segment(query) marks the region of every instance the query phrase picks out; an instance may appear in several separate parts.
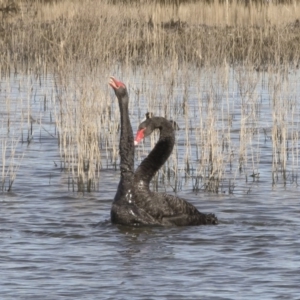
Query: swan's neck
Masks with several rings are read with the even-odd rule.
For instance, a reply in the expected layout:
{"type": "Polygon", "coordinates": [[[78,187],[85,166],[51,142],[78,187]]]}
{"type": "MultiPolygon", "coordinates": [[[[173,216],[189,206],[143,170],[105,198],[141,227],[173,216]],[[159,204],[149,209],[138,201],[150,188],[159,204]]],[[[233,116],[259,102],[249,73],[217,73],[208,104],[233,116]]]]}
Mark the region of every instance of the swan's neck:
{"type": "Polygon", "coordinates": [[[134,179],[135,183],[144,187],[149,188],[149,183],[156,173],[164,164],[167,160],[171,154],[174,146],[175,140],[174,134],[173,130],[169,131],[164,131],[163,126],[160,130],[160,136],[159,140],[153,149],[149,154],[142,162],[135,172],[134,179]]]}
{"type": "Polygon", "coordinates": [[[131,125],[129,117],[128,104],[128,95],[125,99],[123,98],[119,100],[121,122],[120,145],[119,143],[120,161],[121,181],[128,182],[129,184],[132,182],[134,170],[134,139],[131,125]]]}

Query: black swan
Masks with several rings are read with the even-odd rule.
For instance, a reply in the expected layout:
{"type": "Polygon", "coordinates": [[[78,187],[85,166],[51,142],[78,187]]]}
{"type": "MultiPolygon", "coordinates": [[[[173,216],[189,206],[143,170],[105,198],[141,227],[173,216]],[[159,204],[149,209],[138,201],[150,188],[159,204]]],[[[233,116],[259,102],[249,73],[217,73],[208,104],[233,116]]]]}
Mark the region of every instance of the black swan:
{"type": "Polygon", "coordinates": [[[120,162],[120,170],[121,176],[117,192],[114,199],[111,210],[111,222],[113,223],[132,226],[145,225],[154,225],[160,223],[157,221],[142,208],[137,207],[134,200],[133,186],[134,172],[134,139],[128,111],[129,96],[125,84],[117,80],[111,76],[109,84],[114,90],[117,97],[120,111],[121,125],[120,142],[119,146],[120,162]]]}
{"type": "Polygon", "coordinates": [[[167,226],[175,225],[178,226],[196,225],[213,224],[217,224],[219,219],[213,214],[205,214],[198,211],[192,204],[181,198],[163,193],[158,193],[150,191],[149,186],[151,180],[155,174],[163,165],[166,162],[172,151],[174,146],[175,140],[174,130],[172,124],[166,119],[162,117],[150,117],[149,114],[147,119],[139,125],[135,140],[135,145],[144,138],[152,133],[156,129],[160,129],[160,138],[151,152],[142,162],[134,174],[134,182],[133,180],[135,199],[135,203],[138,207],[142,207],[146,211],[156,220],[162,225],[167,226]]]}
{"type": "MultiPolygon", "coordinates": [[[[169,119],[170,124],[171,123],[174,130],[180,130],[180,128],[176,121],[169,119]]],[[[145,115],[146,119],[148,119],[154,117],[154,114],[151,112],[147,112],[145,115]]]]}

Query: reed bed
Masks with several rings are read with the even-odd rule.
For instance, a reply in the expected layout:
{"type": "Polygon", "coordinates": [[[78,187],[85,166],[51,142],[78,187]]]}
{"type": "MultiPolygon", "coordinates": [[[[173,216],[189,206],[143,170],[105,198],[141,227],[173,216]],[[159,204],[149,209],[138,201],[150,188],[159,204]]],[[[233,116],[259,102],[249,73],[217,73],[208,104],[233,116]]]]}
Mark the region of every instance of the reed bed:
{"type": "Polygon", "coordinates": [[[70,64],[83,63],[93,68],[105,65],[109,65],[113,62],[136,66],[141,65],[160,64],[162,59],[172,62],[177,60],[181,63],[191,63],[199,66],[208,65],[220,65],[225,61],[230,64],[249,62],[255,68],[282,63],[299,64],[300,8],[296,1],[293,5],[277,5],[273,4],[246,6],[235,0],[228,5],[216,2],[212,4],[204,2],[183,4],[178,7],[161,5],[147,1],[137,5],[112,4],[102,1],[86,0],[83,6],[81,1],[59,1],[44,3],[37,1],[17,2],[20,10],[4,14],[2,9],[1,40],[1,65],[16,63],[28,68],[34,65],[39,68],[43,65],[60,69],[70,64]]]}
{"type": "MultiPolygon", "coordinates": [[[[6,80],[1,80],[0,85],[1,96],[0,99],[0,151],[1,185],[0,189],[2,192],[7,191],[11,191],[19,169],[22,163],[25,153],[20,148],[20,144],[26,143],[29,144],[32,138],[32,121],[30,117],[30,110],[24,109],[22,108],[28,107],[29,102],[27,96],[21,97],[16,94],[16,88],[12,86],[12,84],[9,78],[6,80]]],[[[23,84],[22,80],[19,80],[19,91],[23,84]]],[[[28,82],[25,83],[27,86],[28,82]]]]}
{"type": "MultiPolygon", "coordinates": [[[[91,77],[74,76],[72,81],[63,89],[57,90],[57,96],[53,101],[53,106],[55,109],[54,115],[59,136],[60,153],[63,160],[63,168],[70,172],[70,183],[73,189],[80,191],[90,191],[95,188],[96,181],[99,181],[99,171],[103,166],[103,154],[105,153],[106,164],[117,166],[118,148],[118,122],[116,121],[119,117],[117,108],[112,113],[112,105],[107,94],[101,92],[99,86],[99,82],[94,81],[91,77]]],[[[56,86],[61,85],[57,82],[56,86]]]]}
{"type": "MultiPolygon", "coordinates": [[[[107,85],[107,76],[114,74],[126,83],[130,92],[130,113],[134,130],[147,111],[176,121],[181,129],[176,133],[177,143],[171,157],[153,182],[156,189],[166,186],[176,192],[186,185],[195,191],[204,189],[216,193],[232,193],[238,190],[249,192],[254,181],[265,175],[260,173],[261,163],[269,150],[272,160],[272,185],[280,182],[297,184],[299,164],[299,87],[297,83],[300,54],[300,9],[297,0],[291,4],[261,3],[249,2],[248,6],[238,1],[186,3],[178,5],[168,5],[157,2],[132,3],[88,0],[83,5],[81,1],[20,1],[0,3],[0,47],[1,79],[6,82],[20,73],[25,78],[35,77],[41,88],[45,82],[41,79],[50,75],[51,79],[44,102],[45,111],[52,116],[56,134],[54,138],[59,145],[62,169],[69,173],[69,189],[80,191],[91,191],[98,188],[101,181],[101,169],[106,168],[118,169],[118,155],[119,115],[117,103],[107,85]]],[[[18,171],[14,150],[20,140],[25,140],[23,130],[11,140],[5,132],[10,125],[3,118],[2,125],[2,183],[8,178],[14,178],[9,173],[8,157],[12,157],[12,175],[18,171]]],[[[27,94],[28,106],[23,110],[22,125],[27,129],[27,141],[30,142],[33,123],[42,126],[43,119],[35,117],[31,106],[37,86],[27,94]]],[[[145,141],[145,146],[137,149],[137,162],[141,160],[155,143],[157,136],[152,136],[150,145],[145,141]]],[[[5,103],[5,97],[1,96],[1,116],[9,114],[10,109],[5,103]]],[[[30,91],[33,83],[29,81],[26,87],[30,91]]]]}

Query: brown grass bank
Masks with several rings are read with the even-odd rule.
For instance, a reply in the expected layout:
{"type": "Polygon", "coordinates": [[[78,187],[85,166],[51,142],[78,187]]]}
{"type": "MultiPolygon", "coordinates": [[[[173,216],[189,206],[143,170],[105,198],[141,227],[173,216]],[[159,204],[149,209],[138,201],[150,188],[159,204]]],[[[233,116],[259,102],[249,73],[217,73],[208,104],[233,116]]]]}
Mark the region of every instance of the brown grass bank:
{"type": "Polygon", "coordinates": [[[0,6],[0,59],[2,70],[11,68],[12,64],[22,64],[26,67],[54,66],[61,69],[67,65],[82,62],[92,68],[105,64],[120,62],[130,65],[160,63],[166,61],[187,62],[196,65],[219,65],[225,61],[230,64],[244,63],[252,64],[255,69],[263,65],[291,63],[295,66],[299,64],[300,50],[300,5],[295,1],[290,4],[273,4],[269,2],[262,4],[245,5],[237,1],[220,3],[214,2],[184,3],[176,6],[149,2],[130,4],[112,4],[104,0],[68,1],[15,1],[15,2],[1,1],[0,6]]]}

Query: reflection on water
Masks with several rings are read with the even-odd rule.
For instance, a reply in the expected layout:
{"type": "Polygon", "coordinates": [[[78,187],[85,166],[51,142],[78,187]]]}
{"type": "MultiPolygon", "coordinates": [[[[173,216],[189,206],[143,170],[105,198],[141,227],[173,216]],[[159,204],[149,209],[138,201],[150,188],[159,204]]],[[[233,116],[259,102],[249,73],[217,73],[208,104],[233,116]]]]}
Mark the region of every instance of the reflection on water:
{"type": "MultiPolygon", "coordinates": [[[[208,226],[177,228],[130,228],[111,225],[109,221],[111,204],[118,181],[118,172],[111,167],[101,171],[99,189],[91,193],[74,193],[68,189],[68,173],[61,169],[59,150],[55,136],[55,127],[44,123],[48,132],[35,135],[30,143],[18,143],[17,152],[26,154],[20,160],[20,165],[12,192],[0,194],[0,259],[1,273],[0,277],[1,299],[146,299],[299,299],[300,240],[299,221],[300,209],[297,184],[272,186],[269,175],[270,159],[262,152],[260,164],[260,178],[251,182],[246,190],[237,189],[232,196],[227,193],[212,194],[203,192],[193,193],[189,185],[183,187],[179,195],[188,199],[203,212],[214,212],[220,220],[219,226],[208,226]]],[[[179,156],[184,156],[183,150],[184,144],[178,146],[179,156]]]]}

